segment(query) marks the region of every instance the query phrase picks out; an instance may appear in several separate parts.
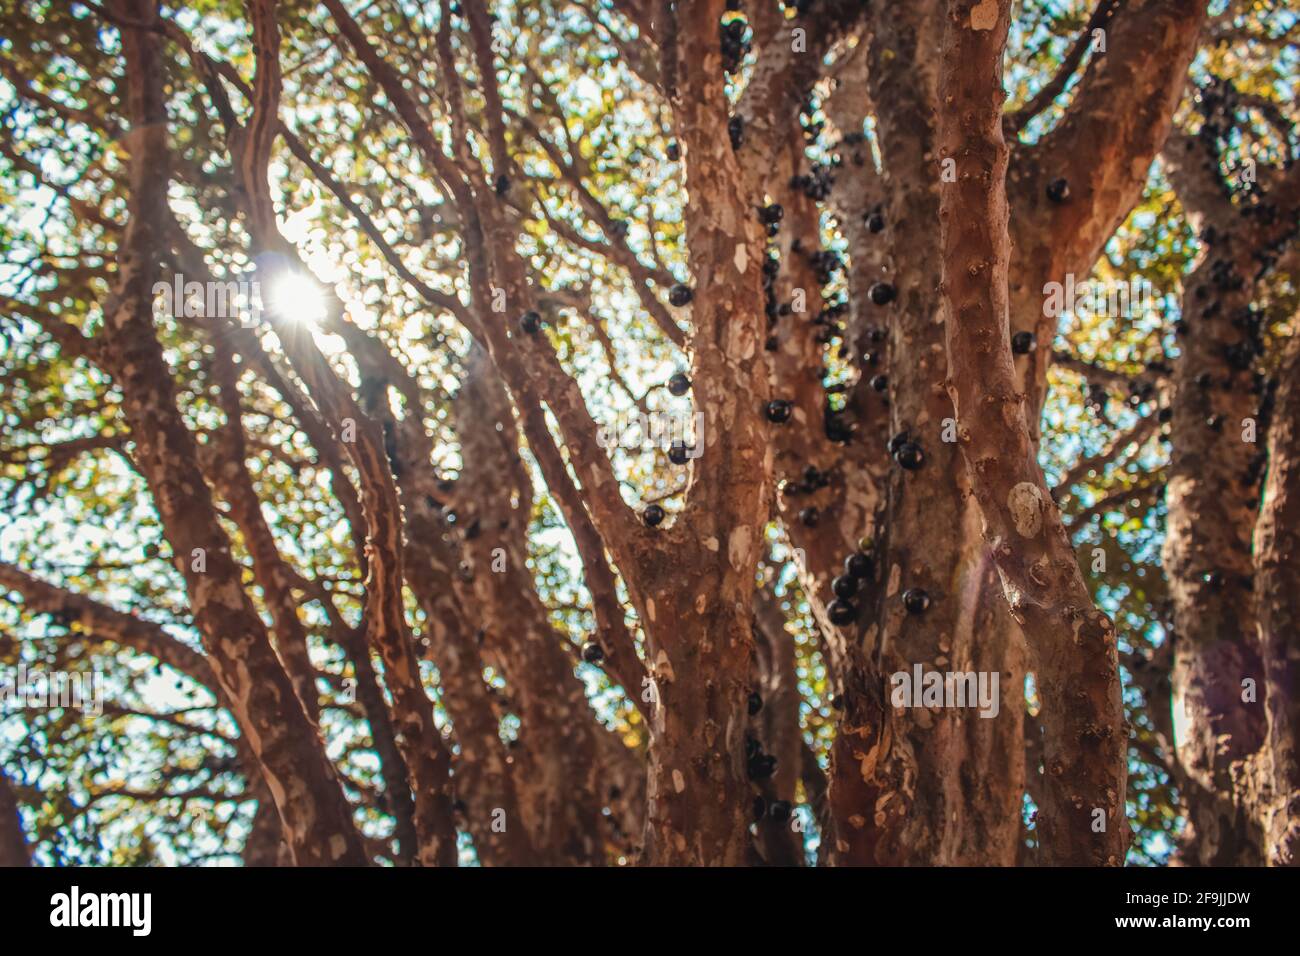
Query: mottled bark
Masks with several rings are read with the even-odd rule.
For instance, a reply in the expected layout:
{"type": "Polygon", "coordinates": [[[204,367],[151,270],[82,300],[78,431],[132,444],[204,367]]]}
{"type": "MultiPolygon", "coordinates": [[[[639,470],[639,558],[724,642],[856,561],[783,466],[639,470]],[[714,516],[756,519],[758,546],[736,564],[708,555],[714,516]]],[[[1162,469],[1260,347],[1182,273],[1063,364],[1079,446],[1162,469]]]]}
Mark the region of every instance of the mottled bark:
{"type": "Polygon", "coordinates": [[[1268,735],[1272,769],[1270,804],[1264,813],[1265,859],[1269,865],[1300,866],[1300,755],[1296,752],[1300,733],[1300,510],[1300,337],[1293,337],[1279,372],[1279,383],[1268,440],[1269,467],[1262,508],[1255,534],[1255,562],[1258,629],[1265,665],[1268,735]]]}
{"type": "Polygon", "coordinates": [[[696,407],[704,413],[704,453],[692,465],[685,506],[671,527],[655,531],[656,543],[644,542],[640,580],[631,581],[646,630],[657,697],[651,724],[646,860],[655,865],[735,865],[745,861],[749,843],[747,828],[752,791],[746,778],[745,732],[752,638],[750,612],[763,526],[767,520],[772,454],[763,409],[769,395],[761,285],[762,236],[730,143],[717,30],[724,3],[711,0],[676,10],[675,90],[670,98],[686,171],[686,189],[698,200],[686,204],[686,228],[692,284],[696,292],[692,305],[691,372],[696,407]]]}
{"type": "MultiPolygon", "coordinates": [[[[1014,862],[1024,770],[1021,720],[1023,671],[1018,631],[1009,618],[979,531],[978,518],[949,428],[954,410],[943,385],[947,374],[939,296],[938,180],[934,124],[940,15],[934,4],[914,4],[876,23],[867,62],[870,97],[877,106],[877,133],[883,160],[884,231],[861,230],[853,249],[857,307],[868,316],[858,334],[870,341],[869,327],[887,330],[887,341],[862,349],[879,363],[860,357],[860,402],[884,406],[882,399],[861,384],[888,367],[887,400],[888,436],[905,433],[923,449],[924,461],[917,471],[890,462],[880,523],[859,533],[875,537],[876,572],[863,584],[858,603],[867,610],[857,636],[859,661],[845,682],[845,710],[833,751],[830,798],[835,830],[827,848],[829,860],[843,864],[1009,864],[1014,862]],[[998,673],[1002,702],[997,718],[979,718],[974,710],[888,707],[888,677],[919,664],[926,670],[974,669],[998,673]],[[918,616],[904,610],[901,594],[922,587],[930,597],[930,608],[918,616]],[[867,289],[878,280],[894,284],[898,298],[887,306],[872,305],[867,289]],[[858,278],[857,257],[883,265],[858,278]]],[[[888,462],[887,449],[877,444],[870,452],[888,462]]]]}
{"type": "Polygon", "coordinates": [[[1173,608],[1173,718],[1178,761],[1194,785],[1185,795],[1189,826],[1181,849],[1185,859],[1207,865],[1258,864],[1264,861],[1262,821],[1270,804],[1263,662],[1256,620],[1255,561],[1251,551],[1260,499],[1257,491],[1261,391],[1255,379],[1252,361],[1262,333],[1251,309],[1261,279],[1293,235],[1300,196],[1300,173],[1272,182],[1266,174],[1255,195],[1234,203],[1220,173],[1218,149],[1203,137],[1179,136],[1171,140],[1163,155],[1179,196],[1202,237],[1203,251],[1183,286],[1180,353],[1174,367],[1171,430],[1173,442],[1166,495],[1168,518],[1162,556],[1173,608]]]}
{"type": "Polygon", "coordinates": [[[248,457],[238,385],[238,372],[228,345],[218,337],[213,343],[212,373],[217,389],[217,401],[227,419],[217,434],[217,440],[201,451],[207,474],[217,492],[229,505],[229,515],[239,529],[252,560],[254,580],[260,587],[272,620],[272,635],[276,652],[295,687],[309,720],[318,724],[320,710],[313,665],[310,659],[306,629],[298,615],[298,605],[292,593],[290,569],[281,555],[265,518],[246,462],[248,457]]]}
{"type": "Polygon", "coordinates": [[[800,694],[797,684],[794,636],[786,630],[786,619],[779,602],[769,587],[761,587],[755,595],[755,669],[750,709],[759,708],[751,721],[752,733],[764,744],[764,750],[777,758],[775,774],[755,786],[763,802],[755,804],[756,832],[755,842],[758,855],[766,865],[797,866],[804,863],[803,830],[794,828],[799,819],[790,813],[795,804],[796,787],[802,776],[804,744],[799,721],[800,694]]]}
{"type": "Polygon", "coordinates": [[[938,143],[941,156],[955,160],[955,179],[940,186],[944,319],[949,371],[948,387],[959,424],[959,444],[984,523],[984,532],[1012,611],[1025,632],[1044,704],[1041,715],[1045,775],[1039,825],[1043,862],[1122,866],[1129,841],[1125,813],[1126,744],[1114,627],[1094,605],[1034,454],[1023,395],[1017,389],[1007,326],[1009,244],[1006,187],[1007,147],[1003,138],[1001,70],[1009,21],[1010,0],[949,3],[942,47],[938,143]]]}
{"type": "MultiPolygon", "coordinates": [[[[127,71],[127,102],[131,122],[128,224],[119,253],[117,286],[106,308],[102,335],[107,365],[123,391],[122,407],[136,445],[135,460],[147,481],[187,588],[195,621],[204,638],[211,666],[257,759],[281,816],[286,839],[298,864],[365,863],[366,857],[337,777],[270,644],[266,630],[240,584],[240,572],[213,509],[210,492],[197,465],[195,443],[176,410],[174,385],[152,326],[152,294],[166,221],[166,115],[162,97],[163,64],[160,39],[147,29],[134,27],[122,31],[127,71]]],[[[136,23],[157,22],[157,6],[152,0],[122,0],[115,9],[136,23]]]]}
{"type": "Polygon", "coordinates": [[[604,861],[599,770],[593,735],[601,732],[573,669],[573,654],[563,646],[567,640],[549,623],[548,614],[537,593],[526,545],[533,500],[533,489],[519,453],[519,440],[508,397],[486,354],[477,349],[470,357],[455,413],[464,463],[458,484],[472,491],[456,514],[471,572],[475,607],[481,609],[485,648],[497,656],[522,724],[513,753],[525,824],[550,861],[590,865],[604,861]]]}

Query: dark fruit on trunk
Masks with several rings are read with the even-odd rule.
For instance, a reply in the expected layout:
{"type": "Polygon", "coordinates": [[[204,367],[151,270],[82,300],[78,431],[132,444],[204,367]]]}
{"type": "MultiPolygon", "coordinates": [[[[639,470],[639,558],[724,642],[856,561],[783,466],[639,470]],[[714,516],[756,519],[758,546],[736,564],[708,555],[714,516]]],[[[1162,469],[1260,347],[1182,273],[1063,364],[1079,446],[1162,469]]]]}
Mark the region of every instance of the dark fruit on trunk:
{"type": "Polygon", "coordinates": [[[786,400],[776,399],[767,403],[765,410],[765,415],[768,421],[778,424],[782,424],[788,422],[791,417],[793,409],[792,403],[786,400]]]}
{"type": "Polygon", "coordinates": [[[913,442],[908,441],[901,444],[894,454],[895,461],[904,469],[913,471],[919,469],[924,464],[924,454],[920,446],[913,442]]]}
{"type": "Polygon", "coordinates": [[[872,285],[869,290],[869,296],[872,302],[879,306],[886,305],[894,300],[896,296],[896,289],[891,283],[885,282],[877,282],[872,285]]]}
{"type": "Polygon", "coordinates": [[[839,627],[845,626],[855,622],[857,615],[857,608],[847,601],[833,600],[827,606],[827,615],[831,623],[839,627]]]}
{"type": "Polygon", "coordinates": [[[667,387],[670,394],[680,397],[686,394],[691,389],[691,382],[688,376],[682,372],[677,372],[670,377],[667,383],[667,387]]]}
{"type": "Polygon", "coordinates": [[[855,596],[859,588],[859,579],[851,574],[844,574],[832,579],[832,591],[836,598],[847,601],[855,596]]]}
{"type": "Polygon", "coordinates": [[[1070,195],[1070,191],[1068,181],[1063,178],[1057,178],[1050,181],[1046,188],[1046,194],[1049,200],[1056,203],[1062,203],[1069,199],[1070,195]]]}
{"type": "Polygon", "coordinates": [[[656,504],[650,504],[642,511],[642,519],[646,526],[654,528],[659,525],[666,517],[666,513],[662,507],[656,504]]]}
{"type": "Polygon", "coordinates": [[[589,641],[582,646],[581,653],[582,659],[586,662],[592,664],[597,664],[604,660],[605,655],[602,647],[597,643],[589,641]]]}
{"type": "Polygon", "coordinates": [[[526,334],[530,335],[535,334],[541,329],[542,321],[540,314],[531,310],[524,313],[519,320],[519,328],[526,334]]]}
{"type": "Polygon", "coordinates": [[[692,289],[686,285],[679,283],[672,286],[669,291],[669,303],[675,307],[681,307],[686,305],[692,301],[693,295],[692,289]]]}
{"type": "Polygon", "coordinates": [[[873,561],[866,553],[859,553],[850,554],[845,560],[844,569],[846,574],[857,579],[867,579],[873,572],[873,561]]]}
{"type": "Polygon", "coordinates": [[[814,527],[818,524],[820,517],[819,510],[815,507],[807,507],[800,511],[798,517],[800,522],[807,527],[814,527]]]}
{"type": "Polygon", "coordinates": [[[1028,354],[1034,350],[1037,344],[1036,337],[1032,332],[1026,331],[1019,331],[1014,334],[1011,339],[1011,346],[1013,353],[1023,355],[1028,354]]]}
{"type": "Polygon", "coordinates": [[[921,614],[929,608],[931,600],[927,592],[921,588],[909,588],[902,594],[903,607],[911,614],[921,614]]]}

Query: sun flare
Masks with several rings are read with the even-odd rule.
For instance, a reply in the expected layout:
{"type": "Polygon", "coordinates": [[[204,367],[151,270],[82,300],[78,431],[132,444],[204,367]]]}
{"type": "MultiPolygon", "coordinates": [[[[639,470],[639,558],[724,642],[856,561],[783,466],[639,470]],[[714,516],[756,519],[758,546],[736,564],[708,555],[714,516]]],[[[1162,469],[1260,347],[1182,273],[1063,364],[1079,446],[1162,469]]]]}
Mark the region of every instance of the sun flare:
{"type": "Polygon", "coordinates": [[[271,283],[265,303],[273,315],[290,321],[314,325],[326,317],[326,291],[319,282],[312,277],[303,273],[293,272],[276,277],[271,283]]]}

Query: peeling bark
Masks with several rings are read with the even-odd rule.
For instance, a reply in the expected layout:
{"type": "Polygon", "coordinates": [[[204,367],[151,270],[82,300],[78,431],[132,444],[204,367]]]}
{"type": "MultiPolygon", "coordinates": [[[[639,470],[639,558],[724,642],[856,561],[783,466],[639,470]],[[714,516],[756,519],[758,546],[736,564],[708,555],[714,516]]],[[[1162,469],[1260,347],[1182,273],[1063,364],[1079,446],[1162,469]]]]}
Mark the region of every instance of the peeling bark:
{"type": "Polygon", "coordinates": [[[1038,818],[1045,862],[1122,866],[1129,841],[1125,813],[1126,744],[1114,628],[1108,618],[1095,607],[1034,454],[1023,395],[1017,391],[1007,320],[1010,246],[1006,189],[1007,148],[1003,139],[1001,71],[1009,19],[1009,0],[956,1],[949,4],[942,54],[938,143],[943,157],[956,160],[956,181],[940,186],[944,312],[950,391],[960,430],[960,448],[984,523],[984,532],[1013,613],[1023,626],[1043,699],[1044,801],[1038,818]]]}

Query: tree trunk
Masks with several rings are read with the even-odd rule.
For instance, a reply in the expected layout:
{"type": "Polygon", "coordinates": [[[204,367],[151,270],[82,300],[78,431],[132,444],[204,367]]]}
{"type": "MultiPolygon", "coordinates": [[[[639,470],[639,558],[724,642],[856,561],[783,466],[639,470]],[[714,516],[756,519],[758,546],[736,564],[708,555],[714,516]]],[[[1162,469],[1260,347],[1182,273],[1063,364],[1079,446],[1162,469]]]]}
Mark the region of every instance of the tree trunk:
{"type": "Polygon", "coordinates": [[[1279,383],[1268,440],[1269,468],[1261,513],[1255,535],[1257,620],[1265,667],[1268,734],[1272,764],[1271,802],[1264,819],[1267,864],[1281,866],[1300,866],[1300,761],[1296,752],[1300,735],[1300,617],[1300,337],[1293,337],[1278,374],[1279,383]]]}
{"type": "Polygon", "coordinates": [[[1023,396],[1017,391],[1007,323],[1009,244],[1006,188],[1007,150],[1002,131],[1002,61],[1008,28],[1010,0],[952,0],[944,36],[940,86],[939,143],[941,156],[954,161],[955,176],[940,187],[944,314],[949,371],[948,387],[958,421],[961,450],[984,523],[984,532],[1012,611],[1022,624],[1045,704],[1042,714],[1045,777],[1039,823],[1044,862],[1122,866],[1129,841],[1124,809],[1127,748],[1114,627],[1094,605],[1035,457],[1023,396]]]}

